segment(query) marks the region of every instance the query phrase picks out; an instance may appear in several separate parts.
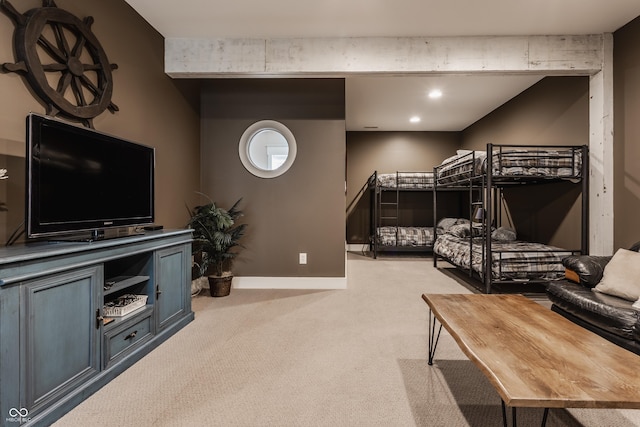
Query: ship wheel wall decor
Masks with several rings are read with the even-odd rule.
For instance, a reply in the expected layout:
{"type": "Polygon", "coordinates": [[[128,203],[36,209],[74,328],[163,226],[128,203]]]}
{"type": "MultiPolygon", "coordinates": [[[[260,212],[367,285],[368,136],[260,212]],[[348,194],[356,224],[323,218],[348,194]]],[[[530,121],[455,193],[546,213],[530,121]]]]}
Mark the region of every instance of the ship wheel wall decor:
{"type": "Polygon", "coordinates": [[[92,120],[107,109],[113,114],[120,109],[111,101],[113,90],[112,70],[118,69],[116,64],[110,64],[104,51],[91,29],[93,18],[88,16],[82,20],[56,6],[53,0],[43,0],[43,7],[32,9],[21,15],[7,0],[0,0],[0,10],[12,20],[15,26],[14,39],[14,51],[16,62],[2,64],[3,71],[17,73],[23,76],[32,90],[46,106],[46,114],[52,116],[58,115],[81,122],[88,127],[93,127],[92,120]]]}

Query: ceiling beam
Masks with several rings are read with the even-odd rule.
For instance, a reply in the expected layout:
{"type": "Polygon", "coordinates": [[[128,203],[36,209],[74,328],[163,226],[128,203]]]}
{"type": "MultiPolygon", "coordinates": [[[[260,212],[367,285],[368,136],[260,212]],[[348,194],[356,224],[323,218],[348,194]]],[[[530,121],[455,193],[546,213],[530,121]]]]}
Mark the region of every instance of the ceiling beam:
{"type": "Polygon", "coordinates": [[[530,72],[556,74],[594,74],[601,71],[603,35],[584,35],[578,36],[453,37],[417,38],[303,38],[281,39],[205,39],[169,38],[165,40],[165,72],[175,78],[228,77],[283,75],[304,77],[311,76],[326,77],[378,73],[383,74],[470,73],[525,73],[530,72]]]}

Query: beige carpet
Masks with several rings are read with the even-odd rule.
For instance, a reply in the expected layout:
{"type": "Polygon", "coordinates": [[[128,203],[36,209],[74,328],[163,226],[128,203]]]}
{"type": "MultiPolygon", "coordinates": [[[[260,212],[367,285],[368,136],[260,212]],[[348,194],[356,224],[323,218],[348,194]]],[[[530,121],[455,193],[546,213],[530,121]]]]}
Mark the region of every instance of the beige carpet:
{"type": "MultiPolygon", "coordinates": [[[[453,276],[434,270],[430,260],[417,258],[384,258],[375,260],[354,254],[348,254],[348,289],[340,291],[233,290],[230,297],[216,299],[203,295],[193,299],[196,320],[58,421],[55,426],[449,426],[501,426],[500,398],[477,368],[463,354],[450,336],[443,332],[433,367],[426,364],[428,308],[420,297],[422,293],[469,293],[453,276]]],[[[551,410],[547,426],[640,426],[640,411],[600,410],[551,410]]],[[[523,410],[519,411],[519,426],[540,425],[542,410],[523,410]]]]}

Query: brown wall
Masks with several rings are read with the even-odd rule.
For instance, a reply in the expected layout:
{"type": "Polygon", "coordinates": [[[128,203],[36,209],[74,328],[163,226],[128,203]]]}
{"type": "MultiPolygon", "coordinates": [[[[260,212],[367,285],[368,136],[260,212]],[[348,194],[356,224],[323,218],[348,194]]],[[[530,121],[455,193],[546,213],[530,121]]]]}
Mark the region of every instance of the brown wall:
{"type": "MultiPolygon", "coordinates": [[[[118,64],[118,69],[113,71],[114,88],[112,100],[121,110],[113,114],[105,111],[93,121],[97,130],[156,147],[156,222],[170,228],[182,228],[187,220],[185,200],[194,200],[192,196],[199,186],[199,139],[198,82],[176,82],[164,74],[164,39],[122,0],[105,1],[95,0],[76,1],[68,0],[56,0],[57,6],[81,18],[92,15],[95,20],[92,29],[105,51],[110,63],[118,64]]],[[[46,109],[34,99],[19,75],[10,73],[0,75],[0,93],[2,97],[0,104],[0,167],[9,167],[9,180],[0,181],[0,196],[7,195],[8,212],[0,212],[0,242],[22,222],[24,212],[24,181],[25,117],[30,111],[44,113],[46,109]]],[[[0,63],[15,62],[12,47],[13,24],[7,16],[0,14],[0,63]]],[[[43,2],[36,0],[11,1],[21,14],[32,8],[41,7],[43,2]]]]}
{"type": "Polygon", "coordinates": [[[344,81],[340,79],[223,79],[207,81],[202,92],[202,147],[201,151],[202,189],[217,203],[227,208],[239,198],[244,198],[241,207],[245,213],[243,220],[248,226],[243,242],[245,248],[234,264],[234,273],[239,276],[276,277],[344,277],[345,273],[345,183],[344,163],[345,155],[344,81]],[[263,119],[277,120],[286,125],[296,137],[297,157],[291,168],[279,177],[268,179],[258,178],[245,170],[239,159],[238,144],[242,134],[249,125],[263,119]],[[298,255],[301,251],[308,254],[308,265],[298,265],[298,255]]]}
{"type": "MultiPolygon", "coordinates": [[[[544,145],[588,145],[589,133],[588,77],[547,77],[463,131],[462,136],[462,148],[484,150],[487,143],[525,145],[529,144],[544,145]]],[[[580,249],[581,203],[580,184],[549,184],[533,187],[518,187],[505,192],[505,200],[512,217],[518,238],[546,243],[570,249],[580,249]]]]}
{"type": "MultiPolygon", "coordinates": [[[[347,132],[347,204],[350,206],[373,172],[386,173],[422,171],[430,171],[444,159],[454,154],[460,145],[460,132],[372,132],[347,132]]],[[[364,193],[354,204],[347,219],[347,243],[368,243],[370,222],[369,193],[364,193]]],[[[433,226],[432,200],[424,200],[424,193],[415,194],[405,194],[401,204],[407,218],[405,225],[424,226],[433,226]]]]}
{"type": "Polygon", "coordinates": [[[524,145],[529,144],[552,145],[579,145],[588,144],[589,133],[588,126],[588,77],[547,77],[490,113],[463,131],[462,140],[463,149],[485,149],[487,143],[524,145]]]}
{"type": "Polygon", "coordinates": [[[640,52],[640,16],[614,33],[614,195],[614,248],[628,248],[634,243],[640,240],[640,223],[638,219],[640,210],[640,52]]]}

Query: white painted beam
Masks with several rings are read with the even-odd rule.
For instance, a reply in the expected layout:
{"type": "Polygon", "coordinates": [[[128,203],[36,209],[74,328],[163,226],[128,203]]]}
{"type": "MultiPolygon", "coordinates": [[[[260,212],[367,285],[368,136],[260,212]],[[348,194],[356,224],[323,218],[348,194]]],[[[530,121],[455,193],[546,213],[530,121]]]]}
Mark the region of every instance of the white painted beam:
{"type": "Polygon", "coordinates": [[[614,175],[613,171],[614,163],[613,145],[614,141],[613,80],[613,37],[610,33],[604,36],[602,48],[604,61],[601,71],[590,77],[589,123],[590,127],[589,145],[590,151],[589,214],[590,222],[590,253],[594,255],[611,255],[614,250],[614,175]]]}
{"type": "Polygon", "coordinates": [[[265,41],[256,39],[178,39],[165,39],[165,72],[172,77],[204,77],[216,75],[253,74],[264,74],[265,54],[265,41]]]}
{"type": "Polygon", "coordinates": [[[281,76],[342,76],[350,74],[395,73],[456,73],[497,72],[501,73],[546,72],[557,74],[594,74],[602,68],[602,35],[578,36],[455,37],[415,38],[335,38],[287,39],[165,39],[165,70],[168,75],[178,78],[276,75],[281,76]]]}

